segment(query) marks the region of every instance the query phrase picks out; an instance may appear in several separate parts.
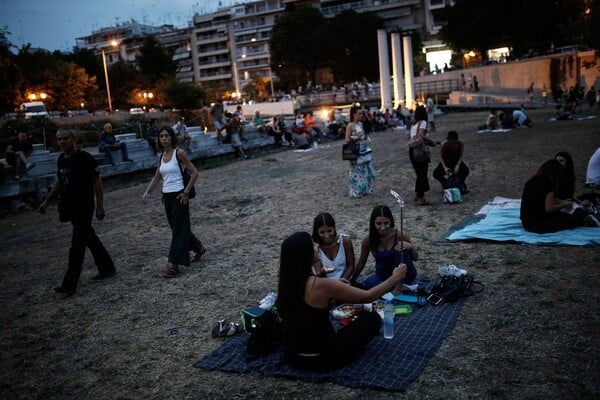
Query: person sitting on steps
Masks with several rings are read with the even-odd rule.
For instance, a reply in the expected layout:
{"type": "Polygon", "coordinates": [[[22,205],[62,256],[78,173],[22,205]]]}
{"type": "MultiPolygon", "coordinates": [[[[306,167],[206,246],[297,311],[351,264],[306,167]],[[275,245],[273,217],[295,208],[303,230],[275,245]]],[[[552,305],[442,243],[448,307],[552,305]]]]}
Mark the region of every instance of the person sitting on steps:
{"type": "Polygon", "coordinates": [[[103,130],[99,136],[99,145],[98,147],[99,151],[104,153],[111,164],[115,166],[114,158],[111,151],[119,149],[121,150],[122,158],[124,162],[129,162],[134,161],[128,158],[128,152],[126,143],[119,140],[114,136],[113,132],[113,128],[111,123],[107,123],[103,126],[103,130]]]}

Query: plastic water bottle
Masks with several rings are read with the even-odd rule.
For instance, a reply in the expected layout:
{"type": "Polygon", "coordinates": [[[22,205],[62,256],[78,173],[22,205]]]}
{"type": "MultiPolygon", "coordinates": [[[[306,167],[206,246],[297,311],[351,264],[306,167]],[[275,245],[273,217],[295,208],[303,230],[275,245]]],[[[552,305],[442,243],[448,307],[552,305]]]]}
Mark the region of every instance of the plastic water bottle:
{"type": "Polygon", "coordinates": [[[383,329],[384,339],[392,339],[394,336],[394,311],[392,303],[386,300],[384,308],[383,329]]]}

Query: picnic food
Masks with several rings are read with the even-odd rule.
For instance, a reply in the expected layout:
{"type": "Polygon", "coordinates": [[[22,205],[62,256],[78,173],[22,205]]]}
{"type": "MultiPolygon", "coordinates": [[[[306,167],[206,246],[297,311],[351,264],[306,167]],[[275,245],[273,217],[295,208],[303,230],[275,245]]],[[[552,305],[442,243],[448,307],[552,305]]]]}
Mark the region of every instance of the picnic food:
{"type": "Polygon", "coordinates": [[[332,310],[332,316],[337,319],[339,320],[347,318],[350,318],[354,316],[358,313],[358,307],[356,306],[360,306],[360,310],[362,310],[362,305],[347,304],[343,304],[332,310]]]}

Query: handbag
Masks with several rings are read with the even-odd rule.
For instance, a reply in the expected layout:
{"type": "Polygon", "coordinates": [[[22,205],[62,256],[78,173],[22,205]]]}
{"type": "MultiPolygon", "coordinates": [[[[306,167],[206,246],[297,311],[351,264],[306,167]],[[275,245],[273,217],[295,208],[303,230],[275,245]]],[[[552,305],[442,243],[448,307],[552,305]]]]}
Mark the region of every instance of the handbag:
{"type": "Polygon", "coordinates": [[[343,145],[342,148],[342,159],[344,160],[355,161],[359,158],[360,145],[358,142],[354,141],[350,141],[350,142],[343,145]]]}
{"type": "Polygon", "coordinates": [[[417,146],[413,148],[413,157],[416,162],[429,162],[430,160],[430,150],[428,145],[423,141],[421,141],[417,146]]]}
{"type": "MultiPolygon", "coordinates": [[[[177,151],[178,149],[176,147],[175,152],[175,156],[181,172],[183,181],[184,189],[188,184],[191,178],[189,171],[182,167],[180,163],[179,164],[179,159],[177,155],[177,151]]],[[[193,185],[189,193],[188,198],[191,199],[195,198],[196,195],[195,186],[193,185]]],[[[163,157],[162,153],[160,158],[162,162],[162,155],[163,157]]]]}
{"type": "Polygon", "coordinates": [[[448,189],[457,188],[461,190],[462,192],[462,185],[463,187],[461,180],[459,176],[455,174],[451,174],[445,181],[443,185],[443,189],[448,189]]]}
{"type": "Polygon", "coordinates": [[[242,309],[241,318],[244,331],[250,336],[247,343],[247,352],[252,355],[259,356],[265,356],[274,352],[278,347],[282,339],[282,326],[281,321],[275,309],[273,308],[267,310],[259,307],[251,307],[243,310],[242,309]]]}
{"type": "Polygon", "coordinates": [[[472,276],[443,276],[431,289],[427,301],[431,304],[437,306],[456,301],[463,297],[467,297],[483,291],[484,287],[482,283],[475,281],[472,276]],[[473,288],[475,284],[478,288],[473,288]]]}

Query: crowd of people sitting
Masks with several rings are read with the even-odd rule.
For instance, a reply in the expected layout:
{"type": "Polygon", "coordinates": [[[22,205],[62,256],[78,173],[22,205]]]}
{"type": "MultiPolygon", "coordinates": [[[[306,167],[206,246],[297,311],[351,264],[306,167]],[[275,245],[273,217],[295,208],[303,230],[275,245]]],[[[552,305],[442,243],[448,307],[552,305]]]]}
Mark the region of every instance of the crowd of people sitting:
{"type": "Polygon", "coordinates": [[[512,110],[511,109],[499,111],[493,108],[490,109],[485,124],[479,126],[478,130],[487,130],[510,129],[521,127],[534,127],[533,123],[528,116],[523,105],[521,105],[520,108],[512,110]]]}
{"type": "Polygon", "coordinates": [[[369,232],[362,240],[357,264],[351,238],[338,232],[333,216],[325,211],[314,217],[312,235],[307,232],[298,232],[285,239],[281,246],[281,253],[278,292],[276,303],[277,310],[282,319],[284,356],[287,362],[294,367],[302,370],[325,371],[339,368],[352,362],[362,353],[373,338],[379,335],[382,322],[376,311],[364,311],[341,329],[336,330],[329,318],[331,302],[360,304],[373,302],[386,293],[401,288],[404,283],[411,283],[416,279],[417,271],[414,263],[418,258],[417,248],[405,232],[398,232],[390,207],[379,205],[372,210],[369,222],[369,232]],[[375,274],[367,276],[360,274],[370,254],[375,260],[375,274]]]}

